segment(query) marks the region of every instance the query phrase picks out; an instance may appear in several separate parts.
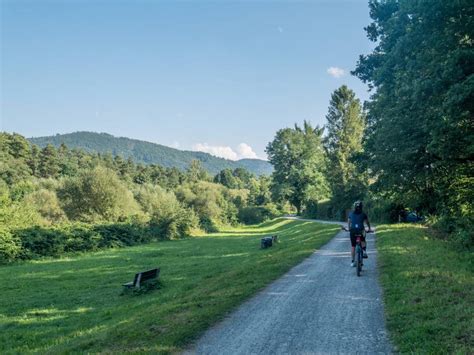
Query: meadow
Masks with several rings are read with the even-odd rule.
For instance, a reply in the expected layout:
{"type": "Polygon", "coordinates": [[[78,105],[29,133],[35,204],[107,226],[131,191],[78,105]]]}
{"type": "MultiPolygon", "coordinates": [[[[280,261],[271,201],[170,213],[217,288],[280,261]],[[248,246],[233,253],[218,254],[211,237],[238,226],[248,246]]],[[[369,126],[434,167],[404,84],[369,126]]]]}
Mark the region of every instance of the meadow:
{"type": "Polygon", "coordinates": [[[472,353],[474,348],[474,267],[472,251],[457,251],[453,242],[434,237],[426,227],[400,224],[377,227],[377,246],[379,257],[381,283],[383,288],[387,325],[393,341],[400,353],[453,354],[465,354],[472,353]]]}
{"type": "Polygon", "coordinates": [[[276,219],[259,225],[225,229],[220,232],[181,240],[163,241],[132,247],[66,256],[58,259],[48,258],[0,267],[1,290],[0,309],[0,353],[152,352],[169,353],[184,349],[205,330],[249,297],[280,276],[324,244],[337,233],[339,227],[310,222],[276,219]],[[161,267],[160,281],[157,289],[142,293],[123,292],[122,284],[132,280],[135,272],[161,267]],[[280,242],[271,248],[260,250],[260,237],[277,233],[280,242]]]}

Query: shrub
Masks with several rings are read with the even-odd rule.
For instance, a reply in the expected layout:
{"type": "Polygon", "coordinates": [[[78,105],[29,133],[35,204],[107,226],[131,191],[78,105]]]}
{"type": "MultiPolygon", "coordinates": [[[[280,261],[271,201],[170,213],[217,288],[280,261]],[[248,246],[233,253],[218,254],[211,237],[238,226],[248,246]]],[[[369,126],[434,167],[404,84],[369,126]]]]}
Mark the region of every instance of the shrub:
{"type": "Polygon", "coordinates": [[[311,200],[307,202],[306,208],[304,211],[304,216],[308,218],[314,218],[318,219],[329,220],[340,219],[340,216],[335,215],[334,211],[334,207],[330,200],[326,200],[318,201],[311,200]]]}
{"type": "MultiPolygon", "coordinates": [[[[46,228],[42,227],[35,227],[16,230],[12,235],[10,239],[17,244],[17,248],[12,250],[15,252],[10,259],[17,258],[32,258],[44,256],[59,256],[71,252],[79,252],[92,251],[100,249],[130,246],[152,241],[154,238],[148,226],[143,224],[117,223],[113,224],[91,225],[80,223],[75,223],[46,228]]],[[[0,255],[2,252],[2,248],[0,245],[0,255]]]]}
{"type": "Polygon", "coordinates": [[[269,219],[274,218],[278,213],[278,211],[274,205],[269,205],[265,206],[250,206],[240,209],[239,214],[239,220],[246,224],[257,224],[269,219]]]}
{"type": "Polygon", "coordinates": [[[143,211],[150,217],[157,209],[160,209],[163,203],[168,203],[170,197],[168,192],[163,188],[161,186],[149,184],[145,184],[137,187],[134,191],[134,195],[136,200],[139,204],[143,211]]]}
{"type": "Polygon", "coordinates": [[[10,262],[20,256],[21,250],[21,244],[19,240],[13,236],[11,232],[6,228],[4,226],[0,226],[0,264],[10,262]]]}
{"type": "Polygon", "coordinates": [[[202,181],[179,187],[176,191],[176,195],[179,201],[183,203],[184,205],[193,209],[199,218],[200,224],[203,229],[209,232],[215,231],[217,225],[228,224],[235,224],[238,220],[238,211],[237,204],[242,205],[246,203],[248,192],[247,190],[231,190],[219,184],[202,181]]]}
{"type": "Polygon", "coordinates": [[[112,170],[105,168],[99,166],[92,170],[82,171],[78,177],[69,178],[65,180],[63,186],[58,189],[58,195],[64,211],[71,220],[77,220],[86,222],[101,221],[115,222],[124,220],[128,216],[140,213],[138,205],[134,199],[132,194],[112,170]]]}
{"type": "Polygon", "coordinates": [[[192,209],[186,208],[179,202],[173,192],[167,192],[163,190],[160,193],[159,199],[160,203],[156,205],[151,218],[150,225],[160,236],[161,238],[168,239],[181,238],[189,235],[190,230],[197,227],[198,221],[196,215],[192,209]]]}
{"type": "Polygon", "coordinates": [[[55,223],[65,220],[66,216],[64,212],[61,208],[57,197],[55,192],[44,189],[39,190],[34,192],[25,197],[25,203],[34,207],[39,213],[45,219],[50,222],[55,223]]]}
{"type": "Polygon", "coordinates": [[[15,231],[16,236],[21,240],[24,258],[30,258],[36,256],[58,256],[64,253],[64,249],[66,244],[67,238],[64,232],[59,229],[53,228],[44,228],[36,226],[31,228],[15,231]]]}
{"type": "Polygon", "coordinates": [[[138,225],[125,223],[123,224],[107,224],[95,226],[93,229],[94,233],[97,233],[100,237],[98,245],[99,248],[106,248],[130,246],[152,241],[153,237],[146,225],[138,225]]]}

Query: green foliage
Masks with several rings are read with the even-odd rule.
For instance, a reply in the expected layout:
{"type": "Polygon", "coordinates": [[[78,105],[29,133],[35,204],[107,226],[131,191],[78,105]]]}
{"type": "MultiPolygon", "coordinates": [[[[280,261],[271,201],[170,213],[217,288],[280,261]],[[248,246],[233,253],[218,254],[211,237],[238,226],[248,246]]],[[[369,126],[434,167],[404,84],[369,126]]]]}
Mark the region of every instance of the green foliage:
{"type": "Polygon", "coordinates": [[[294,129],[286,128],[278,131],[273,141],[269,143],[266,149],[270,162],[274,166],[273,181],[272,189],[276,200],[287,200],[295,206],[299,215],[302,211],[306,202],[312,200],[319,200],[328,196],[328,188],[326,179],[324,175],[325,168],[325,161],[324,152],[322,144],[322,136],[323,130],[317,127],[313,128],[306,120],[302,129],[296,125],[294,129]]]}
{"type": "Polygon", "coordinates": [[[213,231],[217,230],[217,226],[224,224],[231,224],[237,222],[237,208],[232,200],[232,193],[222,185],[203,181],[183,186],[176,190],[176,196],[180,201],[194,210],[198,217],[202,228],[207,231],[213,231]]]}
{"type": "Polygon", "coordinates": [[[29,145],[25,138],[17,134],[11,134],[0,132],[0,178],[8,184],[10,185],[21,181],[30,176],[31,172],[30,168],[27,163],[27,159],[30,153],[29,145]]]}
{"type": "Polygon", "coordinates": [[[272,171],[271,165],[266,161],[255,159],[243,159],[235,162],[221,158],[215,157],[207,153],[187,151],[182,151],[161,145],[122,137],[115,137],[105,133],[83,132],[75,132],[75,133],[51,136],[47,137],[29,138],[30,142],[38,145],[44,147],[51,144],[59,148],[63,143],[70,148],[85,150],[91,153],[98,153],[102,154],[111,153],[116,156],[116,154],[126,159],[130,158],[137,163],[140,163],[148,165],[153,164],[168,168],[176,168],[184,172],[191,165],[193,160],[199,161],[207,172],[213,175],[226,168],[234,169],[237,168],[243,168],[257,175],[269,175],[272,171]]]}
{"type": "Polygon", "coordinates": [[[189,235],[191,230],[198,227],[198,218],[192,209],[186,208],[180,203],[173,192],[168,192],[162,189],[160,190],[156,189],[155,192],[157,204],[155,206],[151,218],[150,224],[161,238],[168,239],[175,239],[185,237],[189,235]]]}
{"type": "Polygon", "coordinates": [[[234,175],[232,170],[230,169],[224,169],[218,173],[214,178],[214,183],[219,183],[227,187],[232,189],[240,187],[239,186],[239,182],[235,176],[234,175]]]}
{"type": "Polygon", "coordinates": [[[10,196],[10,191],[6,185],[0,181],[0,263],[6,263],[18,258],[21,253],[21,240],[15,236],[13,232],[15,229],[27,227],[32,224],[41,224],[41,217],[29,206],[17,201],[12,200],[10,196]]]}
{"type": "Polygon", "coordinates": [[[471,1],[426,1],[370,1],[370,15],[373,21],[367,28],[368,38],[377,43],[372,54],[361,57],[354,73],[375,90],[368,106],[368,138],[365,145],[366,163],[374,180],[374,190],[395,197],[400,204],[423,211],[428,214],[445,215],[450,219],[471,219],[473,214],[474,154],[474,127],[472,118],[474,114],[474,50],[473,46],[474,8],[471,1]]]}
{"type": "Polygon", "coordinates": [[[22,200],[13,200],[10,196],[10,192],[7,186],[0,181],[0,226],[11,229],[21,228],[35,224],[41,224],[41,218],[37,212],[31,206],[24,204],[22,200]]]}
{"type": "Polygon", "coordinates": [[[57,223],[65,220],[66,216],[60,205],[60,204],[55,192],[47,189],[40,189],[31,193],[25,197],[25,204],[32,206],[43,218],[52,223],[57,223]]]}
{"type": "Polygon", "coordinates": [[[353,159],[356,154],[362,152],[362,142],[365,126],[365,120],[359,100],[355,96],[354,92],[344,85],[332,93],[328,114],[326,116],[327,122],[326,126],[327,131],[327,135],[324,140],[324,144],[327,155],[327,170],[326,174],[331,192],[331,202],[333,211],[332,216],[337,219],[345,218],[345,210],[351,207],[352,203],[357,200],[363,199],[367,189],[367,178],[366,174],[358,169],[353,159]]]}
{"type": "Polygon", "coordinates": [[[52,145],[48,143],[41,151],[39,157],[40,161],[39,168],[39,172],[41,177],[46,178],[52,177],[53,178],[57,177],[60,171],[59,158],[56,148],[52,145]]]}
{"type": "Polygon", "coordinates": [[[248,206],[243,208],[239,210],[238,216],[240,221],[246,224],[257,224],[273,218],[277,216],[279,212],[275,204],[269,204],[265,206],[248,206]]]}
{"type": "Polygon", "coordinates": [[[0,264],[2,264],[13,261],[20,255],[21,251],[21,243],[19,239],[14,237],[10,230],[4,226],[0,226],[0,264]]]}
{"type": "Polygon", "coordinates": [[[63,186],[58,189],[58,196],[60,199],[64,210],[69,219],[88,222],[93,221],[117,221],[126,219],[128,216],[139,213],[139,208],[132,194],[122,182],[118,178],[112,170],[97,166],[94,170],[83,170],[77,177],[72,177],[65,180],[63,186]]]}
{"type": "Polygon", "coordinates": [[[189,182],[196,182],[202,180],[208,181],[210,180],[210,176],[209,175],[203,167],[201,162],[198,160],[192,160],[189,166],[186,171],[186,174],[189,182]]]}
{"type": "Polygon", "coordinates": [[[67,253],[91,251],[107,248],[117,248],[149,242],[154,239],[153,234],[149,228],[145,225],[127,223],[105,224],[93,225],[77,223],[73,224],[67,224],[46,228],[37,226],[29,228],[15,230],[14,235],[15,241],[20,241],[21,245],[21,250],[14,256],[26,259],[47,256],[52,256],[56,257],[67,253]]]}

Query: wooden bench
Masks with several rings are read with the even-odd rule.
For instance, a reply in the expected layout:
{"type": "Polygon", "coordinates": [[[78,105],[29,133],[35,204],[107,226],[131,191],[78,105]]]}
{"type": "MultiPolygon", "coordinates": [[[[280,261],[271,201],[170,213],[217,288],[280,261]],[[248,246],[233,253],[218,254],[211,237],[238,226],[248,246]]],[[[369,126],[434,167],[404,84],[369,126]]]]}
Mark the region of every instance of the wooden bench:
{"type": "Polygon", "coordinates": [[[272,246],[273,242],[273,238],[271,236],[269,237],[265,237],[261,239],[261,248],[264,249],[272,246]]]}
{"type": "Polygon", "coordinates": [[[154,279],[158,278],[160,272],[160,268],[155,268],[157,269],[153,269],[146,271],[137,273],[134,278],[134,280],[125,284],[123,284],[124,287],[129,288],[135,287],[136,288],[140,288],[140,285],[144,282],[154,279]]]}

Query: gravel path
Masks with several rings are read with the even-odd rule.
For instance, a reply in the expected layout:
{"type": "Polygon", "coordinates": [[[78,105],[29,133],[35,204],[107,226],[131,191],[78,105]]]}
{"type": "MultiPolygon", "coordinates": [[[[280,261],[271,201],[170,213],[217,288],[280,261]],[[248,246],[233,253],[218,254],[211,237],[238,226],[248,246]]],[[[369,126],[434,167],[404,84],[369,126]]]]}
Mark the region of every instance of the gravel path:
{"type": "Polygon", "coordinates": [[[374,235],[368,235],[368,251],[369,257],[365,262],[361,277],[356,277],[355,268],[350,268],[350,243],[348,233],[341,231],[327,244],[244,304],[223,321],[207,331],[188,353],[193,354],[337,354],[345,353],[358,354],[378,353],[385,354],[393,352],[385,326],[381,290],[377,280],[376,261],[376,252],[374,246],[374,235]]]}

